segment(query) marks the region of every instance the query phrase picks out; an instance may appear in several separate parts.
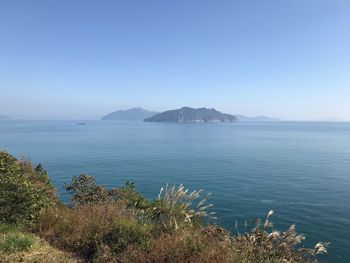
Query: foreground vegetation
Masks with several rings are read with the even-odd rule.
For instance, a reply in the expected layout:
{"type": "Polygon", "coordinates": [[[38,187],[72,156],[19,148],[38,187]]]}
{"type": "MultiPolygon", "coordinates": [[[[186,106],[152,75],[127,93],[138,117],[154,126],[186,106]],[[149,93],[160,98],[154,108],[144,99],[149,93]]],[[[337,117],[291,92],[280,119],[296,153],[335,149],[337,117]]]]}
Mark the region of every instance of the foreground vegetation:
{"type": "Polygon", "coordinates": [[[55,190],[42,166],[32,167],[30,162],[16,159],[5,152],[0,152],[0,262],[175,262],[228,262],[232,263],[255,262],[269,263],[276,262],[317,262],[317,254],[327,253],[325,244],[319,243],[313,248],[306,248],[302,246],[303,235],[296,233],[294,224],[285,233],[275,230],[271,221],[273,210],[269,212],[264,222],[257,221],[251,231],[240,235],[233,235],[219,226],[205,223],[213,214],[206,211],[212,206],[206,202],[209,195],[202,196],[202,190],[190,192],[182,186],[164,186],[155,200],[148,200],[137,192],[133,183],[127,182],[123,187],[108,189],[97,184],[93,177],[84,174],[72,178],[72,182],[66,185],[66,189],[71,195],[71,203],[67,205],[61,204],[55,195],[55,190]]]}
{"type": "Polygon", "coordinates": [[[31,233],[26,232],[21,230],[17,227],[0,223],[0,262],[27,262],[31,263],[38,262],[54,262],[67,262],[65,263],[77,262],[76,258],[75,258],[68,253],[57,249],[49,245],[46,241],[31,233]]]}

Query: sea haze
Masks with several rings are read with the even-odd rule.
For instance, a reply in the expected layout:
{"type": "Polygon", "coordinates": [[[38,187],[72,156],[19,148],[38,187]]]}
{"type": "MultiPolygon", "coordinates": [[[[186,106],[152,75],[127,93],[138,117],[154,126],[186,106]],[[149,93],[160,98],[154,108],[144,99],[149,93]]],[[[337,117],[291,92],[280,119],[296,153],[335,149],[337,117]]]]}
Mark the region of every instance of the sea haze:
{"type": "Polygon", "coordinates": [[[244,222],[251,226],[257,217],[263,218],[271,208],[276,212],[271,219],[279,230],[286,230],[291,224],[296,223],[298,231],[306,234],[305,244],[312,246],[318,241],[331,242],[328,255],[324,258],[331,262],[347,262],[350,257],[350,207],[348,203],[350,197],[350,123],[282,122],[258,123],[179,124],[134,122],[136,121],[87,121],[85,125],[77,125],[77,121],[1,121],[0,126],[0,149],[8,151],[18,157],[26,157],[36,164],[40,162],[44,165],[57,188],[61,199],[68,202],[68,197],[63,188],[63,184],[70,181],[71,177],[82,172],[95,176],[98,182],[109,187],[121,185],[127,180],[135,180],[138,190],[148,197],[156,197],[162,185],[169,183],[182,183],[190,189],[202,189],[213,194],[211,201],[214,205],[212,210],[217,213],[218,223],[228,228],[233,232],[245,232],[244,222]],[[234,228],[236,219],[238,223],[238,229],[234,228]]]}

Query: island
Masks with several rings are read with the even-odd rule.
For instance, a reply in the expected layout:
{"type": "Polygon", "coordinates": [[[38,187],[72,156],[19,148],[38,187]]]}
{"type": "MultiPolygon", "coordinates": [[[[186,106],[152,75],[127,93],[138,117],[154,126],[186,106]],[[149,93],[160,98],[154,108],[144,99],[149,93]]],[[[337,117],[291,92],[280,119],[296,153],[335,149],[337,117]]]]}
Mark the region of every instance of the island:
{"type": "Polygon", "coordinates": [[[155,115],[144,120],[146,122],[161,122],[184,123],[196,123],[229,122],[234,122],[238,120],[236,116],[220,112],[213,108],[210,109],[206,108],[197,108],[197,109],[189,107],[183,107],[175,110],[169,110],[155,115]]]}
{"type": "Polygon", "coordinates": [[[149,111],[142,108],[138,107],[139,108],[133,108],[125,110],[121,110],[113,112],[101,118],[101,120],[128,120],[141,121],[154,115],[158,113],[159,112],[149,111]]]}

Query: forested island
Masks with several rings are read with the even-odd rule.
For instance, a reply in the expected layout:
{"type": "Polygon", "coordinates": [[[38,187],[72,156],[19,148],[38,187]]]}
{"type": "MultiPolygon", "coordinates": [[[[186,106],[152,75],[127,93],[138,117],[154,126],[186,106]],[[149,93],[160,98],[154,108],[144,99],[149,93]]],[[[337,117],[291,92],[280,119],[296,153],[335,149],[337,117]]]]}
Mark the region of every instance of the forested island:
{"type": "Polygon", "coordinates": [[[237,121],[237,117],[233,115],[222,113],[214,109],[202,108],[197,108],[197,109],[189,107],[183,107],[176,110],[169,110],[155,115],[151,117],[144,120],[146,122],[165,122],[188,123],[198,123],[219,122],[233,122],[237,121]]]}

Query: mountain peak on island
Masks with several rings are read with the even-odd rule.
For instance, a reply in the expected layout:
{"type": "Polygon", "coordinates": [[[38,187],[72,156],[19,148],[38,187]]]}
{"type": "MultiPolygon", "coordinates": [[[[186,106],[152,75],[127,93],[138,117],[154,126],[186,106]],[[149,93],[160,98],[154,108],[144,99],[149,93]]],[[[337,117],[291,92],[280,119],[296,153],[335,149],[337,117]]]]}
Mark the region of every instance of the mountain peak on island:
{"type": "Polygon", "coordinates": [[[149,111],[139,107],[135,108],[131,108],[126,110],[119,110],[106,115],[105,116],[100,119],[102,120],[137,120],[141,121],[154,115],[158,113],[158,112],[149,111]]]}
{"type": "Polygon", "coordinates": [[[237,117],[229,114],[222,113],[213,108],[210,109],[206,108],[197,108],[197,109],[189,107],[183,107],[175,110],[169,110],[155,115],[151,117],[144,120],[146,122],[165,122],[186,123],[190,123],[199,122],[203,123],[212,122],[233,122],[237,121],[237,117]]]}

